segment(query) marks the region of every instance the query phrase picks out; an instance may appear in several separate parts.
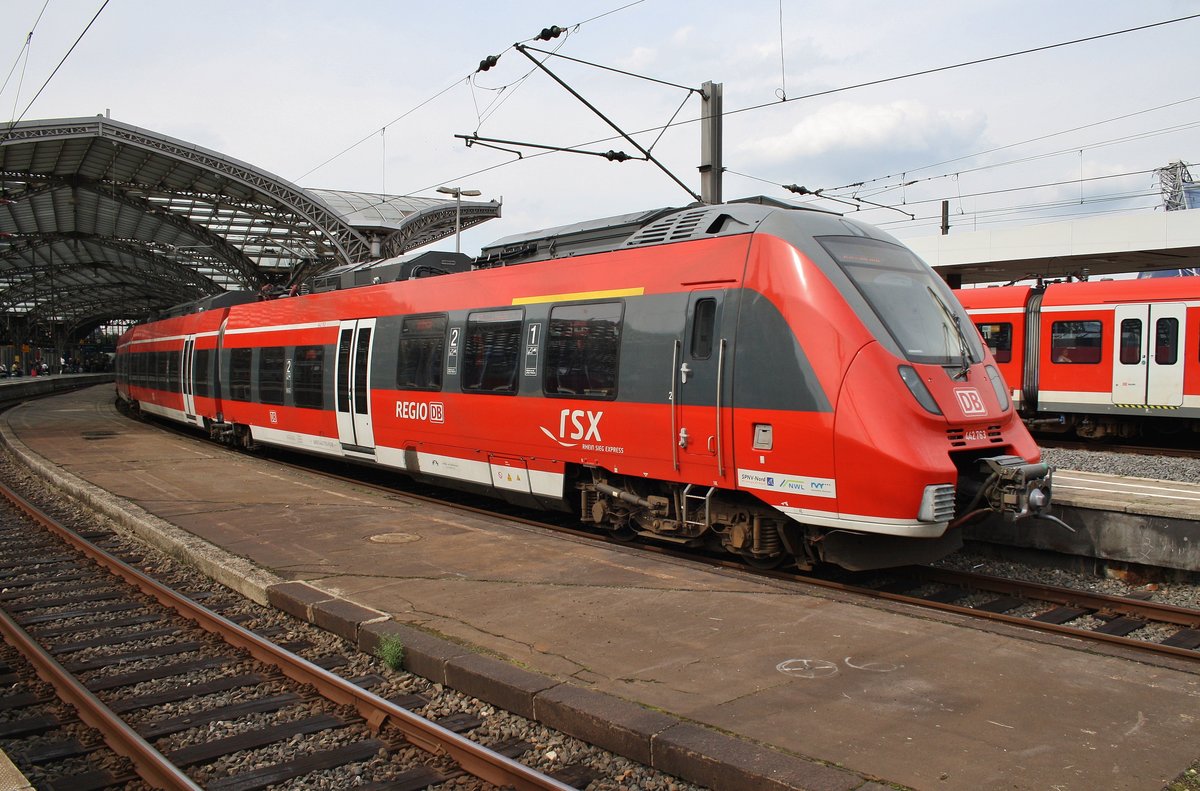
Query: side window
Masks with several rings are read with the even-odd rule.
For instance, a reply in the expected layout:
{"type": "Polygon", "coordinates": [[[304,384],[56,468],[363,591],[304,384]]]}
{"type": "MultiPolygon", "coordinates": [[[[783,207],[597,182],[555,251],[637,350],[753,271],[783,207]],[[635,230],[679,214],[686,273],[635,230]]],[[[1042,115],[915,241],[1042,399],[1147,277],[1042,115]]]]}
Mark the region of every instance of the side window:
{"type": "Polygon", "coordinates": [[[1130,365],[1136,365],[1141,363],[1142,351],[1142,321],[1138,319],[1124,319],[1120,326],[1120,343],[1119,360],[1121,364],[1130,365]]]}
{"type": "Polygon", "coordinates": [[[163,383],[163,389],[173,392],[177,392],[181,391],[180,368],[181,352],[163,352],[165,367],[165,377],[163,383]]]}
{"type": "Polygon", "coordinates": [[[296,347],[293,359],[293,396],[295,406],[316,409],[324,409],[324,365],[325,347],[317,345],[296,347]]]}
{"type": "Polygon", "coordinates": [[[193,366],[194,388],[194,395],[201,397],[211,397],[212,393],[211,382],[211,366],[212,350],[206,349],[202,350],[197,349],[194,354],[193,366]]]}
{"type": "Polygon", "coordinates": [[[462,378],[462,389],[466,391],[512,394],[517,391],[517,377],[521,346],[521,332],[523,313],[521,309],[502,310],[472,313],[468,315],[462,378]]]}
{"type": "Polygon", "coordinates": [[[1154,361],[1156,365],[1174,365],[1179,358],[1179,319],[1160,319],[1154,323],[1154,361]]]}
{"type": "Polygon", "coordinates": [[[604,303],[560,306],[551,309],[546,349],[546,360],[543,372],[544,391],[549,395],[568,395],[577,397],[612,398],[616,395],[618,353],[620,344],[622,303],[604,303]]]}
{"type": "Polygon", "coordinates": [[[258,368],[259,380],[259,397],[261,402],[267,404],[280,405],[284,404],[284,371],[285,349],[281,347],[267,347],[261,349],[258,368]]]}
{"type": "Polygon", "coordinates": [[[251,401],[251,377],[252,349],[246,348],[231,349],[230,356],[230,367],[229,392],[231,400],[246,401],[251,401]]]}
{"type": "Polygon", "coordinates": [[[440,390],[442,386],[442,375],[447,319],[445,315],[412,317],[404,318],[398,346],[396,383],[399,389],[420,390],[440,390]]]}
{"type": "Polygon", "coordinates": [[[1092,364],[1101,362],[1102,352],[1102,326],[1100,321],[1062,321],[1053,323],[1051,329],[1051,362],[1061,364],[1092,364]]]}
{"type": "Polygon", "coordinates": [[[707,359],[711,356],[715,331],[716,300],[712,298],[706,298],[697,301],[695,305],[690,349],[692,357],[696,359],[707,359]]]}
{"type": "Polygon", "coordinates": [[[1007,363],[1012,361],[1012,323],[1000,323],[980,324],[976,325],[985,344],[991,351],[997,363],[1007,363]]]}

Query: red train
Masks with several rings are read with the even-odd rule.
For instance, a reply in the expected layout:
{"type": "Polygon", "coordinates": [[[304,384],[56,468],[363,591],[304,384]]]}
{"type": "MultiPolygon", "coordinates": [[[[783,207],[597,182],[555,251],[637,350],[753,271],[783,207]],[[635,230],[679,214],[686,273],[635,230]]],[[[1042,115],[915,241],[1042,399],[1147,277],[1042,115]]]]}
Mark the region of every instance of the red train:
{"type": "Polygon", "coordinates": [[[533,506],[571,511],[614,534],[725,549],[757,565],[830,562],[855,569],[931,560],[960,546],[958,524],[977,514],[1040,515],[1050,501],[1050,470],[1013,409],[999,372],[949,288],[908,249],[876,229],[832,214],[786,208],[759,201],[652,211],[503,239],[485,250],[469,271],[264,301],[228,294],[129,330],[118,343],[118,396],[142,411],[205,428],[214,438],[247,446],[263,443],[395,469],[409,476],[533,506]]]}
{"type": "Polygon", "coordinates": [[[1029,423],[1042,431],[1073,432],[1085,438],[1132,437],[1148,432],[1200,431],[1200,283],[1200,277],[1173,277],[1126,280],[1062,282],[1039,286],[1015,286],[961,290],[957,294],[988,345],[1006,381],[1013,384],[1013,401],[1029,423]]]}

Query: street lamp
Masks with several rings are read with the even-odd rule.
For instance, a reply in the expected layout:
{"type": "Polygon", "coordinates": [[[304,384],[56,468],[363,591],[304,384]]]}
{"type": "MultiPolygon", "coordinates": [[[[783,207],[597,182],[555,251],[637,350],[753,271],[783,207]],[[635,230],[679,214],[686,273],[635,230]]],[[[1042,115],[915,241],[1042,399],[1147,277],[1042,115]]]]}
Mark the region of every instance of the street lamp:
{"type": "Polygon", "coordinates": [[[461,200],[462,196],[474,197],[482,195],[479,190],[465,190],[459,187],[444,187],[437,187],[437,192],[455,196],[456,202],[456,221],[455,226],[456,248],[456,253],[460,253],[461,211],[461,200]]]}

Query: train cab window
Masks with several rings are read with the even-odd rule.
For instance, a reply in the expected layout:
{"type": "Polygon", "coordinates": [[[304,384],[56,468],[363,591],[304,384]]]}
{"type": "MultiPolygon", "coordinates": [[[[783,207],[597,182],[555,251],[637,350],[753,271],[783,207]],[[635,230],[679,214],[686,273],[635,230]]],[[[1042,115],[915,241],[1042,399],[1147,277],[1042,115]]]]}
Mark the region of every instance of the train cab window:
{"type": "Polygon", "coordinates": [[[284,401],[284,382],[285,350],[282,346],[261,348],[258,367],[259,383],[259,400],[264,404],[282,405],[284,401]]]}
{"type": "Polygon", "coordinates": [[[1142,363],[1142,320],[1134,318],[1122,320],[1120,327],[1120,343],[1119,360],[1122,365],[1136,365],[1142,363]]]}
{"type": "Polygon", "coordinates": [[[565,305],[553,308],[550,315],[543,380],[544,392],[548,395],[568,395],[574,397],[613,398],[616,394],[618,352],[620,344],[622,303],[565,305]]]}
{"type": "Polygon", "coordinates": [[[251,401],[251,381],[252,349],[246,348],[239,348],[230,350],[229,396],[231,400],[246,401],[251,401]]]}
{"type": "Polygon", "coordinates": [[[462,382],[462,390],[467,391],[512,394],[517,390],[518,363],[520,359],[523,312],[520,308],[471,313],[467,320],[462,382]]]}
{"type": "Polygon", "coordinates": [[[198,349],[194,351],[193,366],[194,396],[207,397],[212,397],[211,376],[211,364],[212,350],[206,349],[198,349]]]}
{"type": "Polygon", "coordinates": [[[408,317],[403,320],[397,353],[397,367],[396,382],[399,389],[436,391],[441,389],[447,319],[445,315],[408,317]]]}
{"type": "Polygon", "coordinates": [[[325,347],[318,346],[296,346],[293,359],[293,396],[295,406],[316,409],[324,409],[324,365],[325,347]]]}
{"type": "Polygon", "coordinates": [[[1175,318],[1159,318],[1155,324],[1155,364],[1160,365],[1172,365],[1176,364],[1178,357],[1179,320],[1175,318]]]}
{"type": "Polygon", "coordinates": [[[711,356],[715,332],[716,300],[712,298],[706,298],[697,301],[695,305],[691,341],[691,356],[696,359],[707,359],[711,356]]]}
{"type": "Polygon", "coordinates": [[[1102,352],[1102,326],[1100,321],[1062,321],[1051,323],[1051,362],[1058,364],[1092,364],[1101,362],[1102,352]]]}
{"type": "Polygon", "coordinates": [[[1007,322],[1001,323],[979,324],[976,325],[985,344],[991,351],[997,363],[1007,363],[1012,361],[1012,324],[1007,322]]]}

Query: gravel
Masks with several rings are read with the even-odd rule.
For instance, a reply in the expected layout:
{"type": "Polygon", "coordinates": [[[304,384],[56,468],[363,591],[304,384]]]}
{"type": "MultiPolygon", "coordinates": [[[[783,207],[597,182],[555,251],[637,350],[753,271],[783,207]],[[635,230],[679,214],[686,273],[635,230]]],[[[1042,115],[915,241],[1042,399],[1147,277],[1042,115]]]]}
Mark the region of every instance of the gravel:
{"type": "Polygon", "coordinates": [[[1053,448],[1042,448],[1043,460],[1060,469],[1152,479],[1176,481],[1200,484],[1200,459],[1166,456],[1157,456],[1096,450],[1073,450],[1053,448]]]}

